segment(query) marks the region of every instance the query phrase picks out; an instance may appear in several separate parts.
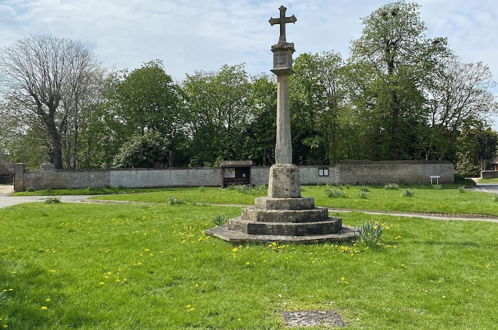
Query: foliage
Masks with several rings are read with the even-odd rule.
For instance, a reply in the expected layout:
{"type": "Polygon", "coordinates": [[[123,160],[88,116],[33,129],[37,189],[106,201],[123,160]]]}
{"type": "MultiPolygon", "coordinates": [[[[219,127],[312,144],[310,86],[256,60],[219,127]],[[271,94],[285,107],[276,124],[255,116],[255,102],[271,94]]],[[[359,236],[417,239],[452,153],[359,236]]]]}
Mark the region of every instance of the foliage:
{"type": "Polygon", "coordinates": [[[251,88],[248,75],[242,65],[229,66],[225,64],[217,73],[198,72],[192,75],[187,75],[183,85],[183,90],[186,96],[186,107],[190,110],[186,116],[188,128],[188,133],[191,138],[189,142],[189,148],[191,155],[190,166],[213,165],[217,158],[235,160],[239,158],[241,146],[245,137],[244,132],[252,116],[251,109],[249,102],[251,88]]]}
{"type": "Polygon", "coordinates": [[[358,193],[359,198],[363,199],[367,199],[369,195],[370,194],[366,191],[362,190],[360,190],[359,195],[358,193]]]}
{"type": "Polygon", "coordinates": [[[116,154],[114,162],[115,166],[123,168],[143,168],[158,167],[166,163],[167,153],[169,145],[169,142],[157,132],[149,132],[143,135],[137,135],[132,138],[122,146],[120,153],[116,154]]]}
{"type": "Polygon", "coordinates": [[[487,164],[496,157],[498,138],[498,134],[494,131],[480,123],[466,125],[458,138],[458,160],[455,167],[456,173],[468,177],[480,177],[480,171],[487,169],[487,164]]]}
{"type": "Polygon", "coordinates": [[[391,183],[384,185],[384,189],[387,190],[397,190],[399,189],[399,185],[394,183],[391,183]]]}
{"type": "Polygon", "coordinates": [[[471,187],[476,186],[476,182],[474,180],[465,178],[465,177],[459,174],[455,174],[454,177],[454,183],[459,185],[463,185],[466,187],[471,187]]]}
{"type": "Polygon", "coordinates": [[[415,193],[414,190],[410,189],[405,189],[402,194],[403,197],[414,197],[415,193]]]}
{"type": "Polygon", "coordinates": [[[368,221],[362,223],[359,229],[359,235],[356,241],[361,245],[369,247],[373,247],[379,245],[380,239],[384,229],[382,225],[379,224],[372,221],[368,221]]]}
{"type": "Polygon", "coordinates": [[[343,198],[347,197],[347,196],[346,192],[340,189],[330,187],[326,187],[324,191],[326,196],[330,198],[330,197],[335,198],[341,197],[343,198]]]}
{"type": "Polygon", "coordinates": [[[460,186],[459,188],[458,186],[458,191],[461,193],[465,193],[466,189],[465,190],[465,186],[460,186]]]}
{"type": "Polygon", "coordinates": [[[179,199],[175,198],[177,197],[171,197],[169,198],[168,199],[168,204],[171,205],[182,205],[186,203],[183,200],[179,199]]]}
{"type": "MultiPolygon", "coordinates": [[[[102,73],[93,55],[82,43],[67,39],[63,39],[48,35],[36,35],[18,41],[13,45],[4,49],[1,63],[2,73],[6,77],[5,82],[13,116],[21,115],[28,130],[35,131],[44,139],[48,160],[53,163],[56,169],[63,169],[63,152],[69,158],[74,157],[75,142],[78,138],[83,112],[86,105],[94,102],[93,97],[102,73]],[[72,134],[67,133],[71,130],[72,134]]],[[[27,128],[20,126],[21,133],[27,128]]]]}
{"type": "Polygon", "coordinates": [[[218,214],[212,218],[212,223],[216,226],[221,226],[227,223],[229,219],[229,218],[224,215],[220,215],[218,214]]]}
{"type": "Polygon", "coordinates": [[[45,199],[44,203],[47,204],[57,204],[61,203],[61,202],[60,198],[56,197],[50,197],[46,199],[45,199]]]}
{"type": "Polygon", "coordinates": [[[368,192],[369,190],[367,186],[363,185],[361,186],[359,187],[361,188],[359,188],[361,192],[368,192]]]}

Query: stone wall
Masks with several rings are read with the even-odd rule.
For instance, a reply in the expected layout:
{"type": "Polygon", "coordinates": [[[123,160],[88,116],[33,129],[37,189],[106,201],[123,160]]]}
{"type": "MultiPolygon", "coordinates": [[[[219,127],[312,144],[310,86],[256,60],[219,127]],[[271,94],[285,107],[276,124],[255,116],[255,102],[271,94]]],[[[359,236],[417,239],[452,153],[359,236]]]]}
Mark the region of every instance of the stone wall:
{"type": "Polygon", "coordinates": [[[484,170],[486,171],[481,171],[481,178],[483,179],[487,179],[498,178],[498,171],[494,170],[484,170]]]}
{"type": "MultiPolygon", "coordinates": [[[[221,186],[221,168],[184,168],[162,169],[100,169],[78,170],[56,170],[46,165],[39,171],[27,171],[21,163],[16,166],[15,191],[23,191],[27,189],[41,189],[123,187],[132,188],[189,186],[221,186]]],[[[370,161],[351,161],[339,163],[335,166],[300,166],[300,177],[302,185],[323,184],[374,184],[397,183],[430,183],[429,176],[434,175],[440,176],[439,183],[453,183],[454,168],[452,164],[447,162],[397,161],[374,162],[370,161]],[[328,169],[329,176],[319,176],[319,169],[328,169]]],[[[251,183],[255,185],[268,184],[269,167],[260,167],[256,166],[251,168],[251,183]]]]}
{"type": "Polygon", "coordinates": [[[430,176],[440,176],[439,183],[447,184],[454,182],[454,165],[448,162],[426,161],[345,161],[338,164],[339,172],[338,182],[346,184],[374,184],[397,183],[408,183],[412,184],[419,183],[430,183],[430,176]]]}

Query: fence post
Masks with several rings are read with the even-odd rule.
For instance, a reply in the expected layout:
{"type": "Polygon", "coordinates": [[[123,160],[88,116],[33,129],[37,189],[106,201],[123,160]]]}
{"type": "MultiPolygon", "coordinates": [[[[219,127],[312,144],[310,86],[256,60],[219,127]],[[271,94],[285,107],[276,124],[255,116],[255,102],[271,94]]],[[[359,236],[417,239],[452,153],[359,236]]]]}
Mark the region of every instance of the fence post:
{"type": "Polygon", "coordinates": [[[15,192],[21,192],[25,190],[24,181],[25,168],[25,164],[20,163],[16,163],[18,164],[15,164],[14,189],[15,192]]]}

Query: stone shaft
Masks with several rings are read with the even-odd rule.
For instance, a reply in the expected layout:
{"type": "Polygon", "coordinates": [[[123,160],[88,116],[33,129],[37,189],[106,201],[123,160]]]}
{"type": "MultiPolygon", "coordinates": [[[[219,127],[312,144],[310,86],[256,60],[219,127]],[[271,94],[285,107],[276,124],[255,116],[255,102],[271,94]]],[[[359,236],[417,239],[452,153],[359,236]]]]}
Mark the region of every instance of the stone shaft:
{"type": "Polygon", "coordinates": [[[276,143],[275,152],[276,164],[292,164],[292,155],[291,132],[289,101],[288,80],[288,75],[277,75],[278,88],[277,93],[277,120],[276,143]]]}
{"type": "Polygon", "coordinates": [[[291,164],[274,164],[270,169],[269,177],[268,194],[268,198],[297,198],[301,197],[300,188],[299,168],[295,165],[291,164]]]}

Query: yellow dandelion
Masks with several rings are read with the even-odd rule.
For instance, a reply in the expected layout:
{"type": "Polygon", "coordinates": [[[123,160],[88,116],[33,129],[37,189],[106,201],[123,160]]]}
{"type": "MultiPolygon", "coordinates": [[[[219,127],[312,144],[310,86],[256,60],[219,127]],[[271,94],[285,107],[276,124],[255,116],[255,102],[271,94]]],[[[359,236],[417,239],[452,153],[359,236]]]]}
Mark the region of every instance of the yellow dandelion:
{"type": "Polygon", "coordinates": [[[49,298],[48,298],[44,301],[49,302],[52,300],[49,298]]]}
{"type": "Polygon", "coordinates": [[[10,326],[7,324],[3,324],[2,326],[3,328],[7,328],[10,326]]]}
{"type": "Polygon", "coordinates": [[[234,247],[236,248],[232,248],[232,252],[237,252],[238,250],[238,248],[234,247]]]}
{"type": "Polygon", "coordinates": [[[44,310],[48,310],[48,307],[46,306],[42,306],[41,309],[44,310]]]}
{"type": "Polygon", "coordinates": [[[106,283],[104,282],[99,282],[100,285],[104,285],[106,283]]]}

